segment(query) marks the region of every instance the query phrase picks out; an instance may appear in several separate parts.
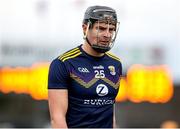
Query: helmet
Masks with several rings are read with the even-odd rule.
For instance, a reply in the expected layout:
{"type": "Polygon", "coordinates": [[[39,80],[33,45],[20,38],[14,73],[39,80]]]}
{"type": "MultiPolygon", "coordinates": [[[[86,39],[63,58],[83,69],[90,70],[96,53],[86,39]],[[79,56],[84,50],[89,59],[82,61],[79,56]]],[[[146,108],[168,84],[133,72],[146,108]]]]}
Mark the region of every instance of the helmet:
{"type": "Polygon", "coordinates": [[[84,34],[84,38],[92,48],[96,51],[100,53],[104,53],[108,51],[112,48],[118,31],[119,23],[117,20],[117,15],[115,10],[109,7],[105,6],[90,6],[86,11],[84,16],[83,23],[88,24],[88,28],[87,29],[89,29],[89,25],[90,26],[94,25],[92,24],[98,21],[99,22],[103,21],[106,22],[108,21],[108,23],[113,23],[115,26],[116,27],[114,35],[112,37],[111,41],[108,46],[102,46],[98,45],[98,41],[96,44],[91,44],[88,39],[87,36],[87,34],[88,30],[87,30],[85,36],[84,34]]]}
{"type": "Polygon", "coordinates": [[[105,6],[91,6],[88,8],[87,9],[85,13],[83,21],[84,20],[102,20],[106,18],[107,16],[111,16],[112,18],[112,20],[117,21],[117,17],[116,12],[115,10],[109,7],[105,6]]]}

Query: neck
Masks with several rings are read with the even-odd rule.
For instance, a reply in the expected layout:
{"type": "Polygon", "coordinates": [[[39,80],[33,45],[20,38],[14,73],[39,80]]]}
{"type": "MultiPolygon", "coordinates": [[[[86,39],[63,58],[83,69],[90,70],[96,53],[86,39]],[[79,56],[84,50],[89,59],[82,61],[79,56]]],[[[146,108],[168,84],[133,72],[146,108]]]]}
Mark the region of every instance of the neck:
{"type": "Polygon", "coordinates": [[[92,56],[99,57],[103,56],[105,54],[103,53],[99,53],[94,50],[86,41],[82,46],[82,49],[88,54],[92,56]]]}

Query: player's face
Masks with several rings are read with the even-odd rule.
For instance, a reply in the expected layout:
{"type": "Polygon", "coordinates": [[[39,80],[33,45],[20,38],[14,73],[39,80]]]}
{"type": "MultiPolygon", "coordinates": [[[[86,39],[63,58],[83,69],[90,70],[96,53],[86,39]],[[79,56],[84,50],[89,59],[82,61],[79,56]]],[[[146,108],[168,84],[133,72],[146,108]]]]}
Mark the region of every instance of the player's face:
{"type": "Polygon", "coordinates": [[[99,46],[108,47],[112,40],[113,35],[114,37],[116,27],[115,24],[114,24],[107,22],[96,22],[92,25],[94,26],[90,29],[89,30],[87,36],[88,39],[92,45],[95,44],[99,46]]]}

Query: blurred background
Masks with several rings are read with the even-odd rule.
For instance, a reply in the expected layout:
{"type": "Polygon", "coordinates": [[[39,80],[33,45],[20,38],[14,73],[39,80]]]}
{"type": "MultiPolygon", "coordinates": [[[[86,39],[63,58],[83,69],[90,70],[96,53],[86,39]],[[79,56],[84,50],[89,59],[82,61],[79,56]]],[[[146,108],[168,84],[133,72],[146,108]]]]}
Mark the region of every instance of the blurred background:
{"type": "Polygon", "coordinates": [[[116,111],[117,127],[121,127],[126,128],[131,127],[156,128],[161,127],[167,121],[174,121],[177,127],[180,122],[180,31],[180,0],[92,0],[27,0],[0,0],[0,127],[14,128],[15,127],[50,127],[50,123],[47,99],[47,79],[49,63],[60,54],[78,45],[83,43],[83,35],[81,26],[84,13],[87,7],[91,5],[105,5],[113,7],[117,12],[120,23],[119,32],[114,47],[111,52],[118,56],[121,60],[123,65],[123,77],[121,81],[120,88],[117,98],[116,111]]]}

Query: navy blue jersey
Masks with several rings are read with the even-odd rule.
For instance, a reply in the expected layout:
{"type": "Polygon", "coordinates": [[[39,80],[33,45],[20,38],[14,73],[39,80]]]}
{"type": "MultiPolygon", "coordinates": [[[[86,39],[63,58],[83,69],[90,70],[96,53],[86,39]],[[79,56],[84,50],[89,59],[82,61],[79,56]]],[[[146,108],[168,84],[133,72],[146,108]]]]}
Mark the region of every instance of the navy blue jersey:
{"type": "Polygon", "coordinates": [[[94,128],[92,127],[99,128],[113,128],[113,107],[118,90],[120,81],[120,77],[122,73],[122,67],[120,59],[109,53],[105,53],[105,55],[101,57],[94,57],[89,55],[84,51],[82,50],[81,46],[79,46],[67,52],[66,52],[54,60],[52,62],[50,66],[49,72],[48,85],[48,89],[68,89],[68,108],[66,116],[66,121],[69,128],[94,128]]]}

